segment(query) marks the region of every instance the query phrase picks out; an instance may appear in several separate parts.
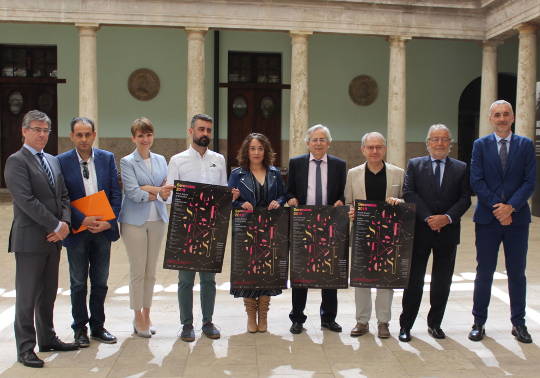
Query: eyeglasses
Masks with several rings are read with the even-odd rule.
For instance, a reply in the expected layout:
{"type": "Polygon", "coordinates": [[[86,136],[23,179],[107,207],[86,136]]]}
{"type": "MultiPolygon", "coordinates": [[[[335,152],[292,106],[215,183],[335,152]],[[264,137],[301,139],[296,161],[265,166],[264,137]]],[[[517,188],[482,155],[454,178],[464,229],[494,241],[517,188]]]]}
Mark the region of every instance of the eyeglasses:
{"type": "Polygon", "coordinates": [[[85,179],[89,179],[89,174],[88,163],[86,162],[82,162],[83,172],[83,176],[85,179]]]}
{"type": "Polygon", "coordinates": [[[49,128],[32,127],[28,127],[28,129],[34,132],[40,134],[38,133],[50,134],[52,130],[49,128]]]}
{"type": "Polygon", "coordinates": [[[450,138],[442,137],[433,137],[428,139],[430,142],[437,143],[441,142],[446,143],[452,142],[450,138]]]}
{"type": "Polygon", "coordinates": [[[364,146],[364,148],[370,151],[380,151],[384,149],[386,147],[383,145],[372,145],[368,146],[364,146]]]}
{"type": "Polygon", "coordinates": [[[324,143],[328,141],[328,139],[326,138],[312,138],[311,137],[310,142],[315,143],[324,143]]]}

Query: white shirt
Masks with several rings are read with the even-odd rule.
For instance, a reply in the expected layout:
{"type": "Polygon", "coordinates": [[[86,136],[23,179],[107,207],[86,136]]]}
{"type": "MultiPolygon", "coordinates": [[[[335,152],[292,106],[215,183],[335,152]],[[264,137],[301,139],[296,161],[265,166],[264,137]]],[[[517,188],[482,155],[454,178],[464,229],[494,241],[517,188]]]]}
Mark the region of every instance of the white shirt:
{"type": "MultiPolygon", "coordinates": [[[[161,218],[158,213],[156,207],[157,205],[155,201],[150,201],[150,209],[146,220],[149,221],[161,221],[161,218]]],[[[152,163],[151,158],[148,158],[143,160],[147,168],[150,173],[150,176],[152,176],[152,163]]]]}
{"type": "MultiPolygon", "coordinates": [[[[170,160],[168,168],[167,184],[174,184],[174,180],[181,180],[216,185],[227,186],[227,177],[225,159],[222,155],[208,149],[202,157],[191,145],[188,149],[173,156],[170,160]]],[[[172,195],[170,196],[167,202],[170,203],[172,195]]]]}
{"type": "Polygon", "coordinates": [[[82,176],[86,196],[94,194],[98,192],[98,187],[97,178],[94,161],[94,151],[92,147],[92,153],[87,162],[87,166],[89,173],[89,177],[87,180],[84,176],[83,169],[83,163],[84,161],[79,154],[77,150],[76,151],[79,162],[81,173],[81,178],[82,176]]]}
{"type": "MultiPolygon", "coordinates": [[[[316,183],[316,175],[317,165],[314,156],[310,153],[309,161],[308,176],[308,185],[307,192],[306,205],[315,205],[316,183]]],[[[328,162],[327,153],[322,157],[321,170],[322,198],[322,205],[327,205],[327,188],[328,166],[328,162]]]]}
{"type": "Polygon", "coordinates": [[[440,160],[440,180],[439,184],[441,187],[444,174],[445,166],[446,162],[446,158],[442,159],[435,159],[432,155],[431,157],[432,167],[434,175],[435,175],[437,165],[436,160],[440,160]]]}

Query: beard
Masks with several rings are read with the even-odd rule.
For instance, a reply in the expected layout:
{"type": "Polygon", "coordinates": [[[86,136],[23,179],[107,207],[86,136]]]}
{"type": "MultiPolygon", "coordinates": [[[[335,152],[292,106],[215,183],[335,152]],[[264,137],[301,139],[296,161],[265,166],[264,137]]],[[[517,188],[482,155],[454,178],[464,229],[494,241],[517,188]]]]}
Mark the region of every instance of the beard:
{"type": "Polygon", "coordinates": [[[197,139],[193,138],[193,142],[197,145],[202,147],[206,147],[209,145],[210,141],[209,137],[203,136],[197,139]]]}

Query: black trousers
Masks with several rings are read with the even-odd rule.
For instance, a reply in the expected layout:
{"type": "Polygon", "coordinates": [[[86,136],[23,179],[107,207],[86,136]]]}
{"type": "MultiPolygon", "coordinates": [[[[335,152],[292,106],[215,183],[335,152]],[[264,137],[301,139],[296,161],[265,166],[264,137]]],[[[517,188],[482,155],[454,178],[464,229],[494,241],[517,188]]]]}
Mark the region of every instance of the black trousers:
{"type": "Polygon", "coordinates": [[[425,239],[419,235],[417,239],[424,239],[418,242],[415,239],[415,245],[413,249],[409,282],[407,289],[405,289],[402,301],[403,312],[400,316],[400,325],[402,328],[411,329],[417,317],[422,298],[425,274],[428,260],[432,250],[433,252],[433,262],[430,289],[430,309],[428,316],[427,323],[428,327],[440,327],[442,322],[450,291],[454,269],[457,246],[457,244],[449,242],[434,235],[425,239]]]}
{"type": "Polygon", "coordinates": [[[53,317],[54,303],[57,295],[60,248],[55,251],[48,253],[15,253],[16,263],[16,299],[14,328],[18,355],[34,349],[36,344],[36,332],[38,345],[48,345],[56,335],[54,330],[53,317]]]}
{"type": "MultiPolygon", "coordinates": [[[[337,289],[321,289],[321,295],[322,299],[320,307],[320,311],[321,321],[326,322],[331,322],[336,320],[337,310],[338,305],[337,300],[337,289]]],[[[304,323],[308,317],[304,313],[305,307],[306,305],[308,289],[306,288],[292,288],[292,310],[289,315],[290,320],[293,322],[304,323]]]]}

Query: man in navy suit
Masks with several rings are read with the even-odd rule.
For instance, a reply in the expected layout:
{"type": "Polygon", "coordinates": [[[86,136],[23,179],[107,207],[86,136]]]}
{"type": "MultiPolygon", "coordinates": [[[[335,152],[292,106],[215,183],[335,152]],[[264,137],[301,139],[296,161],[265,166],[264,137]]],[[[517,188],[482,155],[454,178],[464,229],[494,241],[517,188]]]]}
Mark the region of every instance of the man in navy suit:
{"type": "MultiPolygon", "coordinates": [[[[305,140],[310,153],[291,158],[289,163],[288,178],[288,206],[311,205],[323,205],[344,206],[344,192],[347,172],[345,161],[331,155],[327,154],[332,139],[328,128],[322,125],[316,125],[308,129],[305,140]]],[[[341,332],[342,328],[335,320],[337,313],[337,289],[321,289],[322,300],[320,308],[321,326],[335,332],[341,332]]],[[[308,289],[303,288],[292,288],[292,310],[289,317],[293,324],[290,329],[290,333],[297,334],[302,332],[304,323],[307,318],[304,311],[306,305],[308,289]]]]}
{"type": "Polygon", "coordinates": [[[427,319],[428,333],[438,339],[445,339],[445,334],[441,326],[451,286],[457,248],[460,241],[460,219],[471,204],[467,166],[464,162],[448,157],[452,140],[450,131],[445,125],[437,124],[430,127],[426,140],[426,144],[429,155],[410,159],[406,171],[403,191],[405,200],[416,204],[416,219],[410,275],[408,286],[403,295],[402,304],[403,309],[400,319],[400,328],[399,341],[406,342],[411,340],[410,332],[418,313],[423,293],[424,279],[429,256],[433,250],[433,263],[430,287],[430,302],[431,306],[427,319]]]}
{"type": "Polygon", "coordinates": [[[479,200],[474,216],[477,256],[477,271],[474,290],[473,307],[474,324],[468,338],[476,342],[482,340],[485,333],[484,325],[487,319],[493,277],[496,267],[499,248],[502,241],[504,247],[511,311],[512,333],[520,342],[531,343],[532,339],[525,325],[526,289],[526,280],[525,273],[529,226],[531,215],[528,200],[534,191],[536,168],[534,145],[530,139],[512,133],[511,128],[514,118],[511,104],[503,100],[497,100],[490,107],[489,117],[494,133],[478,139],[474,142],[472,154],[470,183],[479,200]]]}
{"type": "MultiPolygon", "coordinates": [[[[63,242],[67,250],[70,272],[70,282],[74,337],[77,344],[81,347],[88,347],[90,343],[87,331],[87,324],[89,323],[92,338],[105,343],[116,343],[117,339],[104,328],[105,317],[104,304],[108,288],[107,284],[109,267],[111,242],[118,240],[119,232],[116,219],[109,221],[104,221],[95,216],[87,216],[71,206],[71,226],[74,231],[83,225],[88,229],[70,236],[63,242]],[[86,304],[88,276],[90,278],[91,288],[89,303],[90,318],[86,304]]],[[[93,121],[83,117],[76,117],[71,122],[71,132],[70,136],[75,148],[58,156],[71,202],[103,190],[107,197],[117,218],[122,201],[114,155],[110,152],[92,147],[96,134],[93,121]]]]}

